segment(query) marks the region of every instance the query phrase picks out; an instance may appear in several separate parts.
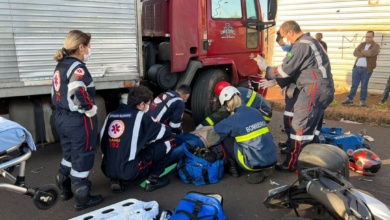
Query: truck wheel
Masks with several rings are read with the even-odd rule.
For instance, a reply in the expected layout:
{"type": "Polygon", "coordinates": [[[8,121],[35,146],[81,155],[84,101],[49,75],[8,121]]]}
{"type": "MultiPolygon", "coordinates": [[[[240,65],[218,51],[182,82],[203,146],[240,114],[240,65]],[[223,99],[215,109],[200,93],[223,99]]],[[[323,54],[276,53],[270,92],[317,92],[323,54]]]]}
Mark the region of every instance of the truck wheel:
{"type": "Polygon", "coordinates": [[[218,99],[214,93],[214,88],[217,83],[224,80],[230,82],[229,78],[227,74],[224,70],[220,69],[208,69],[200,72],[198,77],[193,85],[193,88],[191,100],[191,106],[193,119],[196,125],[198,124],[220,107],[218,99]]]}

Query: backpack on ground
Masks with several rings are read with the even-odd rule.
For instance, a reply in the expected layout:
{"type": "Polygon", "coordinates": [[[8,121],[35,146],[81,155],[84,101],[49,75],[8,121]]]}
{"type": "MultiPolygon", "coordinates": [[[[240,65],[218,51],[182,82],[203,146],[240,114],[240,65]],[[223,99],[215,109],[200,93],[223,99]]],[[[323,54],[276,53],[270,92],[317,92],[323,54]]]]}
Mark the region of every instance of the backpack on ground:
{"type": "Polygon", "coordinates": [[[189,192],[179,203],[175,209],[172,216],[171,216],[170,220],[225,220],[226,218],[223,212],[223,199],[221,195],[217,194],[205,194],[197,192],[189,192]]]}
{"type": "Polygon", "coordinates": [[[224,163],[223,156],[219,151],[213,150],[209,148],[205,148],[199,145],[199,141],[194,141],[190,139],[200,139],[195,135],[191,136],[187,136],[187,139],[182,145],[185,155],[178,163],[177,167],[179,176],[183,182],[189,184],[202,185],[215,183],[219,182],[223,175],[224,169],[224,163]]]}
{"type": "Polygon", "coordinates": [[[319,139],[319,143],[326,144],[330,144],[338,147],[342,149],[347,153],[348,157],[352,160],[354,151],[361,148],[365,148],[370,149],[370,147],[368,144],[364,143],[364,139],[361,135],[357,134],[344,134],[342,130],[342,128],[334,127],[330,128],[326,127],[323,127],[320,132],[318,139],[319,139]]]}

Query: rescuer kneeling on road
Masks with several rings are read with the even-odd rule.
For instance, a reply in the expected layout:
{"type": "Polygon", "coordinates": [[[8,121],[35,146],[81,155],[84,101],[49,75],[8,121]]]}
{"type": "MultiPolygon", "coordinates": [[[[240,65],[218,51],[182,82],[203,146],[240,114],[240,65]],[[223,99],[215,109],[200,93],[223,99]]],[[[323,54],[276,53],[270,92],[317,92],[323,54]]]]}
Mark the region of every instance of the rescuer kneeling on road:
{"type": "Polygon", "coordinates": [[[149,115],[145,114],[148,110],[153,96],[152,92],[147,88],[143,86],[137,86],[129,89],[127,106],[122,105],[116,110],[110,113],[107,117],[101,132],[101,148],[103,155],[103,159],[101,168],[104,174],[111,179],[111,189],[115,192],[123,192],[123,182],[131,181],[139,177],[148,176],[145,191],[152,191],[165,186],[169,184],[169,179],[163,177],[159,177],[163,172],[168,163],[174,142],[171,138],[172,132],[170,128],[153,120],[149,115]]]}
{"type": "Polygon", "coordinates": [[[240,97],[240,93],[234,86],[228,86],[223,89],[219,96],[220,103],[230,112],[230,116],[216,124],[213,128],[209,130],[206,137],[208,142],[212,145],[221,142],[227,154],[228,159],[233,160],[238,163],[241,168],[245,170],[252,171],[247,177],[247,182],[253,184],[261,183],[264,179],[272,173],[272,167],[277,163],[276,147],[274,143],[273,137],[268,128],[262,114],[256,109],[243,105],[240,97]]]}
{"type": "MultiPolygon", "coordinates": [[[[237,89],[241,95],[241,99],[244,105],[257,109],[263,116],[265,121],[268,123],[271,121],[272,115],[272,108],[270,103],[255,90],[243,87],[237,87],[237,89]]],[[[222,107],[219,109],[200,123],[197,127],[198,129],[204,126],[213,126],[223,119],[229,116],[229,112],[226,111],[226,108],[222,107]]],[[[230,82],[225,81],[221,81],[216,84],[214,91],[218,98],[222,90],[226,87],[231,86],[230,82]]]]}

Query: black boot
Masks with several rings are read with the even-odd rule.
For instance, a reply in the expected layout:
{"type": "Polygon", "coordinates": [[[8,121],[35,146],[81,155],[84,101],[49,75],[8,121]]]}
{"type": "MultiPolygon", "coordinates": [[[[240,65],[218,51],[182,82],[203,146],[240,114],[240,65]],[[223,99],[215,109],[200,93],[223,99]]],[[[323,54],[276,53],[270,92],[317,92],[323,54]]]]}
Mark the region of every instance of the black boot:
{"type": "Polygon", "coordinates": [[[75,203],[74,204],[74,208],[78,211],[82,210],[86,208],[100,204],[103,200],[103,196],[99,195],[94,196],[90,195],[90,189],[89,185],[91,184],[85,183],[89,180],[85,180],[76,183],[72,183],[72,190],[74,194],[75,203]]]}
{"type": "Polygon", "coordinates": [[[165,177],[160,177],[151,175],[147,178],[145,190],[148,192],[153,191],[157,189],[161,188],[169,184],[170,180],[169,179],[165,177]]]}
{"type": "Polygon", "coordinates": [[[248,175],[246,181],[251,184],[258,184],[264,181],[266,177],[270,176],[272,173],[272,169],[274,168],[269,168],[256,172],[252,172],[249,174],[248,175]]]}
{"type": "Polygon", "coordinates": [[[119,180],[111,180],[111,189],[113,193],[120,193],[124,192],[124,187],[121,181],[119,180]]]}
{"type": "Polygon", "coordinates": [[[69,176],[65,176],[61,173],[59,171],[56,177],[56,184],[60,190],[61,194],[61,200],[65,201],[70,199],[74,196],[73,195],[71,188],[71,178],[70,180],[69,176]]]}
{"type": "Polygon", "coordinates": [[[239,177],[240,175],[240,174],[237,162],[233,159],[228,159],[228,164],[227,162],[228,168],[227,166],[228,170],[227,168],[229,174],[230,174],[234,177],[239,177]]]}

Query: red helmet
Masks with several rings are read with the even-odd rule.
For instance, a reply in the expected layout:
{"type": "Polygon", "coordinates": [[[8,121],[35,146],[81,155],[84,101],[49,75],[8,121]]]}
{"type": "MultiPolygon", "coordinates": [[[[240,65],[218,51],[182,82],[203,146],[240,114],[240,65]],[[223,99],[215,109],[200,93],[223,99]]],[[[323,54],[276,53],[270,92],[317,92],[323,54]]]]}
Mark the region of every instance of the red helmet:
{"type": "Polygon", "coordinates": [[[381,161],[379,157],[373,152],[370,150],[363,148],[361,149],[355,150],[353,155],[354,159],[354,160],[350,161],[349,167],[356,172],[363,175],[370,176],[375,175],[379,170],[381,166],[381,161]]]}
{"type": "Polygon", "coordinates": [[[218,98],[220,94],[223,89],[228,86],[231,86],[231,84],[226,81],[222,81],[218,82],[215,86],[214,91],[217,97],[218,95],[218,98]]]}

